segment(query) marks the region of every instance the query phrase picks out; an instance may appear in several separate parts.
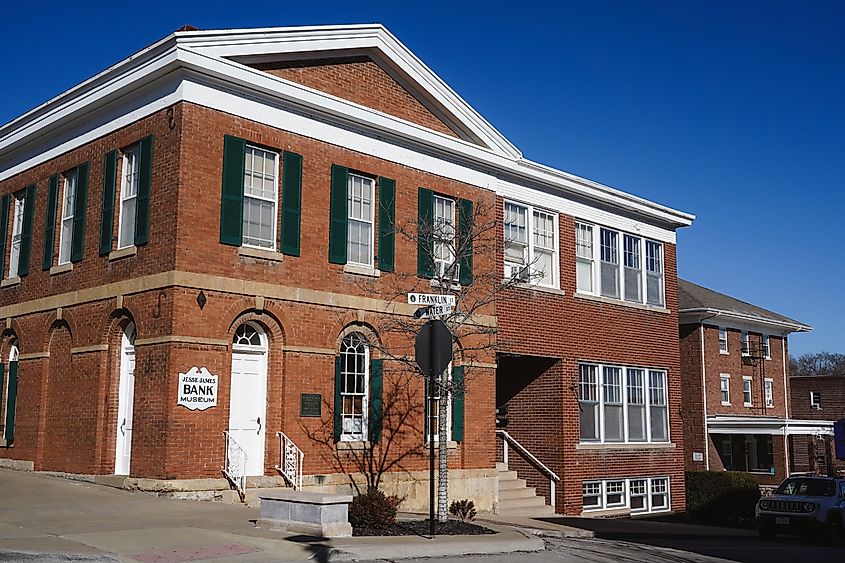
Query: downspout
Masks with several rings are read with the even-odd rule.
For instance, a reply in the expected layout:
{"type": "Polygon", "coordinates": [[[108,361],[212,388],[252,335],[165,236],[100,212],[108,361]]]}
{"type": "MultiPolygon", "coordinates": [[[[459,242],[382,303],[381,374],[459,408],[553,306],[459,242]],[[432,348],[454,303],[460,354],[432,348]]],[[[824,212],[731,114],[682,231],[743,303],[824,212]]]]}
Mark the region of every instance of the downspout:
{"type": "Polygon", "coordinates": [[[709,435],[707,427],[707,417],[708,411],[706,385],[706,372],[705,349],[704,326],[704,320],[707,320],[718,317],[721,313],[716,313],[710,317],[704,318],[699,320],[700,340],[701,370],[702,386],[703,412],[703,430],[704,448],[705,468],[708,472],[710,470],[709,457],[709,435]]]}
{"type": "Polygon", "coordinates": [[[788,430],[790,418],[789,399],[791,390],[788,386],[787,375],[787,368],[785,350],[786,350],[788,333],[782,334],[782,363],[783,373],[784,395],[785,414],[784,435],[784,448],[785,470],[787,478],[790,474],[790,463],[788,447],[789,434],[788,430]]]}

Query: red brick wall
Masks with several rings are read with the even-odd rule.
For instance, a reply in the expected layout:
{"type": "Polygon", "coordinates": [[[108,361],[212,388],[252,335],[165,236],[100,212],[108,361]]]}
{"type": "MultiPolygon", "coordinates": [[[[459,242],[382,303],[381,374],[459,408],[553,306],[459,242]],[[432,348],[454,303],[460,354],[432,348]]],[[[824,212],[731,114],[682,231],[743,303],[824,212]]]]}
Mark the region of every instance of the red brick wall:
{"type": "Polygon", "coordinates": [[[277,62],[252,65],[258,69],[274,75],[354,102],[454,137],[458,136],[454,131],[417,99],[376,63],[367,56],[318,60],[297,61],[284,63],[277,62]]]}
{"type": "MultiPolygon", "coordinates": [[[[845,378],[838,376],[792,376],[789,381],[791,390],[791,403],[790,408],[793,418],[800,419],[836,421],[845,418],[845,378]],[[821,393],[821,411],[810,407],[810,391],[817,391],[821,393]]],[[[806,436],[793,436],[793,445],[792,466],[795,471],[811,471],[810,467],[806,436]]],[[[834,465],[841,473],[845,474],[845,460],[837,460],[834,465]]],[[[823,440],[818,439],[820,449],[823,440]]]]}
{"type": "MultiPolygon", "coordinates": [[[[685,505],[683,469],[684,440],[681,415],[681,382],[678,344],[677,283],[675,246],[665,243],[666,312],[649,311],[617,303],[599,302],[576,296],[575,265],[575,217],[559,214],[561,294],[517,288],[498,305],[500,350],[511,354],[559,358],[556,366],[508,403],[515,412],[530,412],[536,397],[548,392],[549,379],[558,379],[552,386],[561,396],[555,407],[554,420],[559,420],[556,431],[540,432],[547,440],[540,440],[533,435],[536,416],[526,425],[514,422],[513,433],[518,440],[536,444],[532,453],[561,476],[563,483],[558,487],[557,510],[576,515],[582,509],[582,484],[583,480],[630,477],[670,476],[672,509],[681,511],[685,505]],[[590,361],[667,369],[671,447],[579,447],[579,409],[577,397],[578,361],[590,361]]],[[[500,368],[498,378],[519,377],[518,373],[504,373],[500,368]]],[[[503,200],[499,198],[496,211],[502,219],[503,200]]],[[[548,487],[529,473],[532,484],[548,487]]],[[[497,268],[503,272],[502,253],[498,254],[497,268]]]]}

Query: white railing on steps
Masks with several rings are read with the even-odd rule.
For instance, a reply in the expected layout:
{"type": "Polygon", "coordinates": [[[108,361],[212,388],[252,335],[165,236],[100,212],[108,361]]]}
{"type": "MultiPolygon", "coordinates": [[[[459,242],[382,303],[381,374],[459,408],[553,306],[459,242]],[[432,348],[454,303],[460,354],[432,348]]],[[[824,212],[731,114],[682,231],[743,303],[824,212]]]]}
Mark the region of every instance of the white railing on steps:
{"type": "Polygon", "coordinates": [[[534,465],[549,477],[550,487],[550,505],[554,511],[556,504],[556,482],[560,482],[560,477],[555,474],[549,467],[544,464],[505,430],[497,429],[496,433],[503,438],[503,461],[507,466],[509,455],[509,443],[516,449],[534,465]]]}
{"type": "Polygon", "coordinates": [[[277,433],[280,440],[280,464],[275,467],[282,475],[291,487],[295,490],[302,490],[302,475],[304,455],[301,449],[288,437],[282,432],[277,433]]]}
{"type": "Polygon", "coordinates": [[[228,431],[224,431],[225,445],[225,457],[224,466],[222,470],[225,476],[230,480],[237,490],[242,501],[244,500],[246,491],[246,473],[247,455],[244,449],[236,442],[228,431]]]}

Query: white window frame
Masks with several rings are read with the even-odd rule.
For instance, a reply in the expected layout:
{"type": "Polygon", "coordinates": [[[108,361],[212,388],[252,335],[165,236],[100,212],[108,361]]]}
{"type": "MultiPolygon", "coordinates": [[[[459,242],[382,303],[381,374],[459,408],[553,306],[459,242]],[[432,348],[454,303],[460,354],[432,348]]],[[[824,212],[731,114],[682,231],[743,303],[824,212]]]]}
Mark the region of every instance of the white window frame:
{"type": "Polygon", "coordinates": [[[448,282],[454,284],[458,284],[459,276],[459,264],[456,258],[456,249],[455,238],[457,235],[457,225],[455,216],[456,212],[456,200],[452,198],[441,196],[434,194],[432,201],[432,225],[434,228],[432,235],[432,255],[435,268],[435,278],[440,279],[451,277],[448,282]],[[444,201],[444,208],[451,207],[451,217],[444,217],[446,223],[451,225],[452,229],[452,240],[448,241],[443,237],[437,237],[440,233],[440,228],[438,228],[438,217],[437,213],[438,201],[444,201]],[[446,252],[443,254],[448,254],[448,258],[438,258],[438,245],[442,245],[441,250],[445,248],[446,252]],[[453,276],[448,276],[449,268],[454,267],[453,276]]]}
{"type": "MultiPolygon", "coordinates": [[[[593,366],[596,370],[596,382],[590,384],[597,386],[596,392],[598,407],[597,421],[598,435],[597,439],[585,439],[580,437],[580,407],[579,410],[579,440],[581,444],[602,444],[613,445],[623,443],[646,444],[662,444],[671,443],[671,426],[668,391],[668,373],[665,369],[636,366],[625,366],[614,364],[605,364],[590,362],[579,362],[579,406],[583,402],[580,375],[582,366],[593,366]],[[605,433],[605,413],[606,409],[604,377],[604,368],[613,368],[621,370],[620,390],[622,406],[623,440],[607,440],[605,433]],[[644,371],[644,379],[646,440],[631,440],[629,436],[628,399],[628,369],[640,370],[644,371]],[[652,436],[652,408],[665,408],[667,436],[665,440],[655,440],[652,436]],[[662,374],[662,389],[664,404],[652,403],[651,372],[658,372],[662,374]]],[[[618,407],[618,402],[612,404],[618,407]]]]}
{"type": "Polygon", "coordinates": [[[362,265],[372,269],[374,265],[374,250],[375,238],[374,234],[375,224],[375,211],[376,183],[374,178],[361,174],[349,172],[347,176],[347,210],[347,263],[362,265]],[[369,225],[369,239],[368,243],[369,253],[363,261],[353,260],[350,246],[352,239],[352,232],[353,224],[369,225]],[[362,210],[364,205],[364,187],[369,186],[369,217],[353,217],[353,212],[355,200],[353,193],[353,185],[356,180],[360,180],[362,189],[360,198],[362,210]]]}
{"type": "Polygon", "coordinates": [[[589,512],[614,511],[622,509],[628,509],[633,513],[639,514],[667,512],[671,510],[671,479],[667,476],[663,476],[641,477],[643,476],[602,479],[587,479],[582,482],[582,512],[589,512]],[[631,507],[631,500],[633,496],[644,499],[643,508],[635,509],[631,507]],[[624,501],[612,504],[608,502],[608,495],[621,494],[624,501]],[[665,497],[664,506],[654,507],[653,497],[659,495],[665,497]],[[590,505],[583,504],[586,496],[596,497],[598,503],[590,505]],[[632,493],[632,486],[635,482],[639,485],[644,486],[642,492],[632,493]],[[614,486],[614,492],[609,492],[610,486],[614,486]],[[621,483],[621,492],[617,490],[621,483]],[[666,490],[658,490],[664,486],[666,490]],[[591,488],[588,495],[587,487],[591,488]]]}
{"type": "MultiPolygon", "coordinates": [[[[369,343],[362,333],[354,332],[344,336],[341,345],[341,387],[340,391],[341,401],[341,426],[340,435],[341,441],[366,441],[368,437],[369,396],[371,372],[370,367],[371,352],[369,343]],[[346,378],[350,371],[343,371],[344,362],[343,358],[350,346],[346,341],[358,338],[364,349],[364,358],[363,391],[351,393],[344,391],[346,378]],[[346,420],[353,420],[358,416],[354,414],[345,414],[345,397],[361,397],[362,410],[361,415],[361,433],[346,432],[346,420]]],[[[358,352],[351,352],[357,355],[358,352]]]]}
{"type": "Polygon", "coordinates": [[[751,351],[750,342],[750,336],[748,331],[743,330],[741,333],[741,348],[742,352],[741,353],[744,357],[750,356],[750,349],[751,351]]]}
{"type": "Polygon", "coordinates": [[[70,262],[72,252],[73,238],[73,225],[75,201],[78,189],[78,182],[77,169],[73,169],[63,174],[62,205],[62,211],[60,227],[60,235],[58,265],[62,265],[70,262]]]}
{"type": "Polygon", "coordinates": [[[599,230],[599,270],[598,274],[599,284],[599,295],[608,299],[623,301],[624,291],[624,281],[622,280],[621,255],[621,246],[622,232],[600,226],[599,230]],[[615,270],[615,279],[616,283],[613,289],[614,294],[605,294],[605,290],[603,281],[605,266],[609,270],[615,270]]]}
{"type": "Polygon", "coordinates": [[[719,341],[719,348],[720,354],[727,355],[729,354],[729,345],[728,332],[727,328],[723,327],[718,327],[719,341]]]}
{"type": "Polygon", "coordinates": [[[767,360],[771,360],[771,346],[770,335],[764,333],[761,337],[761,344],[762,352],[764,352],[764,358],[767,360]]]}
{"type": "MultiPolygon", "coordinates": [[[[251,199],[272,204],[272,239],[269,245],[250,243],[246,242],[246,237],[245,230],[242,229],[242,246],[275,252],[277,248],[278,231],[279,195],[279,152],[247,143],[245,146],[245,176],[247,172],[246,165],[246,160],[251,150],[254,159],[255,151],[259,151],[267,155],[273,155],[274,159],[274,163],[272,180],[273,190],[273,197],[260,196],[255,194],[247,193],[248,186],[244,180],[243,196],[244,200],[244,210],[246,210],[246,200],[251,199]]],[[[249,170],[252,179],[256,177],[256,170],[249,170]]],[[[262,169],[261,173],[262,179],[266,176],[266,171],[262,169]]],[[[242,225],[245,221],[244,217],[241,217],[242,225]]],[[[263,160],[266,160],[266,155],[263,160]]]]}
{"type": "Polygon", "coordinates": [[[581,220],[575,222],[576,236],[576,262],[589,265],[592,290],[578,287],[577,264],[576,265],[576,293],[596,296],[604,299],[665,309],[665,247],[664,243],[635,234],[581,220]],[[625,276],[626,240],[635,240],[639,253],[639,268],[640,301],[626,300],[625,276]],[[650,244],[657,248],[659,255],[655,257],[654,261],[658,268],[660,293],[659,302],[650,303],[648,296],[648,279],[652,274],[649,268],[648,249],[650,244]],[[603,294],[601,270],[603,263],[616,265],[618,292],[616,297],[603,294]],[[602,260],[602,232],[613,233],[616,243],[616,262],[606,262],[602,260]],[[581,250],[591,248],[592,256],[588,258],[581,250]],[[590,236],[590,241],[583,240],[585,235],[590,236]]]}
{"type": "MultiPolygon", "coordinates": [[[[525,228],[526,238],[523,263],[519,264],[508,261],[506,253],[504,260],[504,278],[509,279],[514,277],[531,283],[535,285],[557,289],[560,287],[559,263],[559,229],[558,214],[549,210],[510,200],[505,200],[503,205],[504,221],[508,218],[508,206],[518,207],[525,211],[526,224],[525,228]],[[540,249],[551,251],[552,271],[552,283],[543,283],[535,267],[540,251],[535,241],[535,230],[538,225],[534,214],[540,214],[550,216],[553,230],[551,248],[539,247],[540,249]]],[[[505,247],[512,242],[508,237],[508,230],[505,225],[503,232],[505,247]]],[[[519,244],[523,244],[520,240],[519,244]]]]}
{"type": "Polygon", "coordinates": [[[137,196],[140,179],[140,142],[123,149],[122,161],[118,229],[118,238],[117,249],[127,248],[134,245],[134,236],[136,217],[136,210],[131,213],[131,217],[127,217],[126,206],[130,201],[134,201],[137,210],[137,196]],[[127,221],[131,222],[131,228],[128,235],[129,241],[123,240],[124,227],[127,221]],[[127,195],[130,187],[134,187],[134,193],[127,195]]]}
{"type": "Polygon", "coordinates": [[[765,405],[767,408],[771,408],[775,406],[774,402],[773,389],[773,378],[764,378],[764,389],[765,405]]]}
{"type": "Polygon", "coordinates": [[[747,407],[753,406],[753,376],[743,376],[743,405],[747,407]],[[746,392],[749,400],[746,401],[746,392]],[[746,382],[748,387],[747,392],[746,389],[746,382]]]}
{"type": "Polygon", "coordinates": [[[822,410],[821,402],[822,400],[822,396],[821,391],[813,391],[809,391],[810,399],[810,405],[811,409],[818,410],[822,410]]]}
{"type": "Polygon", "coordinates": [[[602,432],[600,426],[601,417],[600,413],[601,397],[599,390],[600,383],[599,368],[597,365],[583,363],[578,365],[579,415],[579,438],[582,443],[590,443],[601,442],[602,432]],[[584,438],[581,434],[581,417],[585,411],[581,407],[582,403],[592,405],[592,412],[594,412],[593,425],[596,434],[595,438],[584,438]],[[590,381],[586,378],[582,378],[582,368],[587,368],[591,373],[590,381]]]}
{"type": "Polygon", "coordinates": [[[23,219],[26,203],[26,192],[22,191],[12,196],[13,214],[13,221],[10,246],[10,254],[8,276],[10,278],[18,277],[20,252],[23,224],[23,219]]]}
{"type": "MultiPolygon", "coordinates": [[[[446,409],[446,418],[447,442],[452,441],[452,393],[448,393],[446,409]]],[[[428,444],[430,427],[431,422],[429,418],[425,418],[424,439],[428,444]]],[[[451,361],[447,367],[447,389],[452,381],[452,373],[453,365],[451,361]]],[[[428,413],[430,417],[439,416],[439,406],[440,396],[434,396],[437,403],[437,408],[433,411],[428,413]]],[[[439,426],[436,427],[436,431],[434,435],[434,442],[439,443],[439,426]]],[[[424,412],[431,406],[427,396],[426,399],[426,408],[424,412]]],[[[439,425],[439,419],[437,423],[439,425]]]]}
{"type": "Polygon", "coordinates": [[[722,406],[731,406],[730,393],[730,381],[731,377],[730,374],[722,373],[720,376],[720,397],[722,406]],[[724,399],[727,397],[727,400],[724,399]]]}

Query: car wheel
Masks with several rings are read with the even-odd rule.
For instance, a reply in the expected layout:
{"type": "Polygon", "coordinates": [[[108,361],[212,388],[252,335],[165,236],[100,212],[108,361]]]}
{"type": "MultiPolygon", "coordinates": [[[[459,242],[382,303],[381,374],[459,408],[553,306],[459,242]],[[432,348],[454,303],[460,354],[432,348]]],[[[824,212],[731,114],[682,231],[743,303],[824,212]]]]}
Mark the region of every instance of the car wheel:
{"type": "Polygon", "coordinates": [[[828,523],[827,538],[829,543],[833,545],[841,545],[843,542],[843,530],[841,522],[833,520],[828,523]]]}

